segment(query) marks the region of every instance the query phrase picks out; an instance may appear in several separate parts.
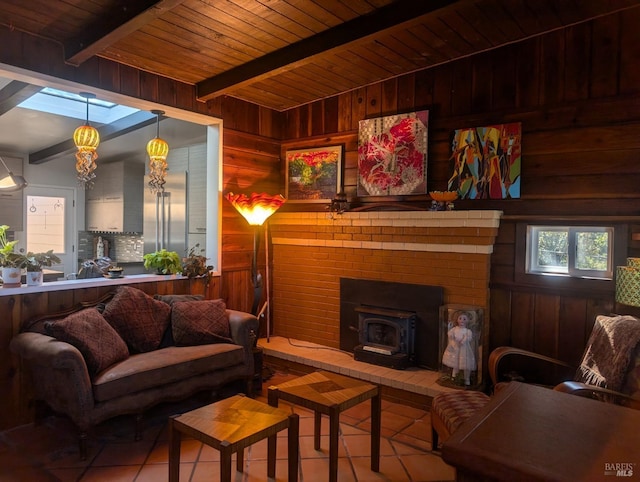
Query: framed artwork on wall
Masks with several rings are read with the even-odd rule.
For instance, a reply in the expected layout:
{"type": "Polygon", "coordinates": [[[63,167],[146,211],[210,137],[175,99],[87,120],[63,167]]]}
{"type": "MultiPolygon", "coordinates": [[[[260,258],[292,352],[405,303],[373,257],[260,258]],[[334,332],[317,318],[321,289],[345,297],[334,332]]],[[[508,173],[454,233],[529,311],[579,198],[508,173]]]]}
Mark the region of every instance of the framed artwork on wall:
{"type": "Polygon", "coordinates": [[[343,149],[342,145],[293,150],[286,151],[286,197],[288,202],[312,203],[330,202],[341,189],[342,178],[341,180],[343,149]]]}
{"type": "Polygon", "coordinates": [[[452,164],[452,174],[448,182],[448,190],[457,191],[460,199],[497,199],[520,198],[521,170],[521,123],[509,123],[455,130],[453,135],[451,160],[452,164]]]}
{"type": "Polygon", "coordinates": [[[357,192],[358,196],[378,196],[427,194],[427,148],[429,111],[425,110],[411,113],[393,115],[359,121],[358,146],[358,179],[357,192]]]}

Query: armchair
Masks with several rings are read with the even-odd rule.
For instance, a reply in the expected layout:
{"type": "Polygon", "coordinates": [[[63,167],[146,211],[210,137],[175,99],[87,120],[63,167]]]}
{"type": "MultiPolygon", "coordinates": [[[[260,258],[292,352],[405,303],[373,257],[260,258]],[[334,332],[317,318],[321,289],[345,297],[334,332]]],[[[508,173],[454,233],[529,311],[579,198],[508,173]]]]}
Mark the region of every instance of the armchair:
{"type": "MultiPolygon", "coordinates": [[[[580,364],[578,368],[557,359],[514,347],[499,347],[493,350],[489,356],[488,367],[494,390],[499,390],[506,382],[515,381],[543,385],[558,391],[622,405],[640,410],[640,319],[628,315],[616,316],[598,315],[596,319],[580,364]]],[[[445,440],[468,419],[489,401],[489,397],[482,393],[471,391],[438,394],[433,400],[431,408],[432,448],[437,449],[439,439],[445,440]]]]}
{"type": "Polygon", "coordinates": [[[543,385],[558,391],[596,399],[640,409],[640,319],[628,315],[616,316],[597,316],[580,364],[576,367],[557,359],[514,347],[498,347],[489,355],[488,370],[495,390],[508,381],[515,380],[543,385]]]}

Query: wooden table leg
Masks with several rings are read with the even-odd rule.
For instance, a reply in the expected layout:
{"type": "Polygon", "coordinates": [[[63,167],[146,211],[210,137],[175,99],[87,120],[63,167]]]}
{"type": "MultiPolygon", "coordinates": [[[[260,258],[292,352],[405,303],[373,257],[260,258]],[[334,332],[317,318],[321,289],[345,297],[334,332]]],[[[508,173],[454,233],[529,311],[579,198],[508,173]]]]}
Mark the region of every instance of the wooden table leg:
{"type": "Polygon", "coordinates": [[[337,482],[338,464],[338,445],[339,423],[339,417],[340,413],[338,405],[333,405],[329,410],[330,427],[329,432],[329,456],[330,460],[329,479],[330,482],[337,482]]]}
{"type": "MultiPolygon", "coordinates": [[[[273,435],[268,437],[268,442],[267,467],[268,477],[275,477],[276,457],[277,435],[273,435]]],[[[278,396],[279,392],[277,387],[272,386],[268,388],[268,404],[274,407],[278,407],[279,402],[279,398],[278,396]]]]}
{"type": "Polygon", "coordinates": [[[379,472],[380,452],[381,421],[381,401],[380,388],[378,387],[377,393],[371,400],[371,470],[375,472],[379,472]]]}
{"type": "Polygon", "coordinates": [[[236,453],[237,461],[236,465],[236,469],[237,471],[242,473],[243,472],[244,464],[244,449],[238,449],[236,453]]]}
{"type": "Polygon", "coordinates": [[[314,411],[314,450],[320,450],[321,428],[321,416],[322,414],[318,411],[314,411]]]}
{"type": "Polygon", "coordinates": [[[294,413],[289,416],[288,439],[288,482],[297,482],[298,480],[299,443],[299,414],[294,413]]]}
{"type": "Polygon", "coordinates": [[[174,417],[169,418],[169,482],[179,482],[180,460],[181,433],[174,427],[174,417]]]}
{"type": "Polygon", "coordinates": [[[222,441],[220,449],[220,482],[231,482],[231,469],[232,465],[231,460],[232,456],[232,452],[230,444],[226,441],[222,441]]]}

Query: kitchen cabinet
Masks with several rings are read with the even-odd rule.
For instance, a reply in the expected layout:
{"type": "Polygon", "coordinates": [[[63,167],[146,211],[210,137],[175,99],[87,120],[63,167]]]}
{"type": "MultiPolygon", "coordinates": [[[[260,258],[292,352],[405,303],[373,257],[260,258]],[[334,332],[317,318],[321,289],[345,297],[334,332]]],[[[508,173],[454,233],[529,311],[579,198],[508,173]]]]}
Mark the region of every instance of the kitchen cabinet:
{"type": "Polygon", "coordinates": [[[97,171],[93,189],[86,191],[86,231],[109,232],[143,232],[143,192],[145,188],[144,181],[144,163],[119,161],[100,165],[97,171]]]}
{"type": "MultiPolygon", "coordinates": [[[[0,224],[8,225],[12,231],[23,231],[24,208],[23,201],[23,190],[12,192],[0,192],[0,224]]],[[[1,156],[7,165],[7,166],[15,175],[23,175],[23,162],[22,158],[5,156],[1,156]]],[[[4,177],[7,173],[5,172],[4,167],[0,165],[0,177],[4,177]]]]}
{"type": "Polygon", "coordinates": [[[203,250],[206,245],[206,184],[207,180],[206,157],[206,143],[170,150],[169,161],[169,167],[172,172],[188,171],[187,188],[187,219],[188,231],[187,250],[198,244],[203,250]]]}
{"type": "MultiPolygon", "coordinates": [[[[188,232],[191,234],[206,234],[206,182],[207,178],[206,165],[206,144],[200,144],[189,147],[188,184],[188,232]]],[[[201,247],[204,247],[204,243],[201,243],[201,247]]]]}

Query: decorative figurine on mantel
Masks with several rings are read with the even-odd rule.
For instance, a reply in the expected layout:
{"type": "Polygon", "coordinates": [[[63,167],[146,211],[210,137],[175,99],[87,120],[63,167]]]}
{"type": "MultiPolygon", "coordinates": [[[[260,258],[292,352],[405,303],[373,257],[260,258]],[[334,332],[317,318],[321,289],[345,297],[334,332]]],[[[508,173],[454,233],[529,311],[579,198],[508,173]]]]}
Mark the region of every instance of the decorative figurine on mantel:
{"type": "Polygon", "coordinates": [[[432,191],[428,194],[430,194],[432,201],[430,211],[449,211],[454,209],[453,201],[458,198],[458,191],[432,191]]]}

